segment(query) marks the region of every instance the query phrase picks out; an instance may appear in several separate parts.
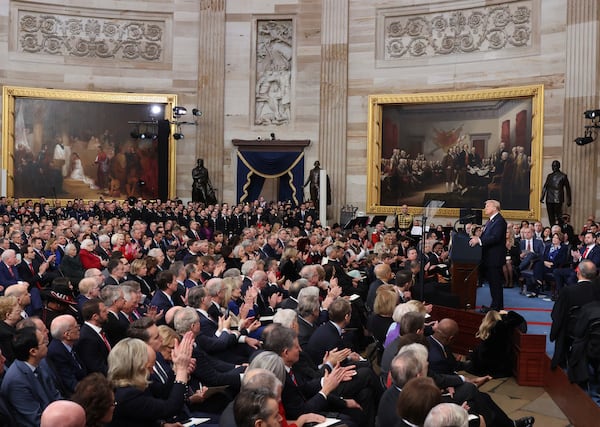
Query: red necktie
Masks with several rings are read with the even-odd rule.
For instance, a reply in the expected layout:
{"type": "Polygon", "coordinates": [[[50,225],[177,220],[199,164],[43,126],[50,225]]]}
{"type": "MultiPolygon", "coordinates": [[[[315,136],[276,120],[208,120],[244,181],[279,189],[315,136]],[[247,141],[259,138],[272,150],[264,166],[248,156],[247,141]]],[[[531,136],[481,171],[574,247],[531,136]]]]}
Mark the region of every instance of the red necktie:
{"type": "Polygon", "coordinates": [[[111,346],[107,339],[107,338],[104,332],[102,331],[100,334],[109,352],[111,351],[111,346]]]}
{"type": "Polygon", "coordinates": [[[295,376],[292,369],[290,369],[289,374],[293,382],[297,387],[298,385],[298,384],[296,380],[295,376]]]}
{"type": "Polygon", "coordinates": [[[12,278],[13,277],[14,279],[15,275],[13,271],[11,265],[10,267],[9,265],[8,270],[12,278]]]}
{"type": "Polygon", "coordinates": [[[589,247],[586,247],[586,248],[582,255],[582,259],[586,259],[586,257],[589,251],[589,247]]]}
{"type": "Polygon", "coordinates": [[[529,253],[531,250],[531,242],[529,239],[527,242],[527,249],[526,249],[529,253]]]}

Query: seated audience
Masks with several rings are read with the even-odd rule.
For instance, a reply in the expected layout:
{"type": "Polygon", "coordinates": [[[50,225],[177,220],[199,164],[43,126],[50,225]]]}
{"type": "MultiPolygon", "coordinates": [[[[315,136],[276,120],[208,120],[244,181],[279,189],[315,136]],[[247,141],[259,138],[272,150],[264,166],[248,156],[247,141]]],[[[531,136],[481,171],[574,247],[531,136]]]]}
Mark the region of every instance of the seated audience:
{"type": "Polygon", "coordinates": [[[62,398],[46,365],[41,363],[47,356],[48,337],[41,332],[32,327],[24,327],[16,332],[13,341],[15,360],[7,370],[1,385],[2,396],[7,400],[14,411],[15,418],[19,419],[19,425],[26,427],[39,427],[42,412],[50,403],[62,398]]]}
{"type": "Polygon", "coordinates": [[[162,421],[171,422],[172,418],[180,413],[185,403],[185,397],[188,379],[188,371],[193,345],[193,339],[192,334],[186,334],[181,341],[173,350],[173,364],[176,376],[171,392],[167,399],[156,398],[151,395],[148,388],[148,378],[155,363],[156,352],[141,340],[133,338],[126,338],[120,341],[109,354],[108,361],[108,377],[115,389],[115,408],[112,420],[108,426],[158,426],[163,425],[162,421]]]}

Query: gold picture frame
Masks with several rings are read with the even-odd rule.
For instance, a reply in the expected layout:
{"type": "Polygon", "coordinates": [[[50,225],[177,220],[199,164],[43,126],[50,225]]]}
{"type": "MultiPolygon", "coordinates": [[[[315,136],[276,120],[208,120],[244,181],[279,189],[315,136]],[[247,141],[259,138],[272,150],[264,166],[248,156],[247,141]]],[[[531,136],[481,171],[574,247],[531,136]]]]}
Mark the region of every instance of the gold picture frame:
{"type": "Polygon", "coordinates": [[[173,107],[177,105],[177,96],[172,94],[150,94],[63,90],[9,86],[4,86],[2,120],[2,194],[15,198],[86,199],[121,199],[132,196],[154,199],[166,196],[172,199],[176,192],[176,146],[171,130],[173,119],[173,107]],[[152,106],[158,107],[158,112],[151,113],[152,106]]]}
{"type": "Polygon", "coordinates": [[[437,216],[458,217],[461,208],[481,209],[486,199],[497,199],[501,202],[503,215],[512,219],[539,219],[542,169],[544,85],[525,86],[478,90],[405,94],[369,95],[368,131],[367,212],[373,214],[394,214],[401,205],[407,204],[411,213],[420,214],[429,200],[443,200],[445,205],[437,212],[437,216]]]}

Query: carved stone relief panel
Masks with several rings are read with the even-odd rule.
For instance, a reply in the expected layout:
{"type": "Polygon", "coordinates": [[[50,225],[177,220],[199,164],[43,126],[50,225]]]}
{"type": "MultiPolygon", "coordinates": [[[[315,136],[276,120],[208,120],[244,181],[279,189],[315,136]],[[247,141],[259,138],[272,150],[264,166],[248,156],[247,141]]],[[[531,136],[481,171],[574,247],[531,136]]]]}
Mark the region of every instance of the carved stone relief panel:
{"type": "Polygon", "coordinates": [[[254,125],[284,125],[289,123],[291,118],[291,110],[290,106],[292,73],[293,47],[293,22],[290,18],[282,20],[257,20],[256,37],[256,72],[255,95],[255,112],[254,125]]]}
{"type": "Polygon", "coordinates": [[[165,46],[171,18],[168,14],[160,16],[143,12],[118,12],[99,9],[70,10],[66,8],[57,9],[48,5],[36,5],[35,9],[28,3],[21,4],[11,9],[12,19],[16,26],[13,33],[15,39],[14,48],[17,52],[89,59],[104,59],[150,63],[160,63],[165,61],[165,46]]]}
{"type": "Polygon", "coordinates": [[[533,43],[534,7],[535,0],[497,2],[481,7],[468,7],[473,3],[458,2],[452,3],[452,10],[444,10],[421,12],[415,10],[399,8],[385,11],[382,15],[383,46],[382,59],[386,61],[410,60],[441,57],[460,54],[513,51],[531,47],[533,43]]]}

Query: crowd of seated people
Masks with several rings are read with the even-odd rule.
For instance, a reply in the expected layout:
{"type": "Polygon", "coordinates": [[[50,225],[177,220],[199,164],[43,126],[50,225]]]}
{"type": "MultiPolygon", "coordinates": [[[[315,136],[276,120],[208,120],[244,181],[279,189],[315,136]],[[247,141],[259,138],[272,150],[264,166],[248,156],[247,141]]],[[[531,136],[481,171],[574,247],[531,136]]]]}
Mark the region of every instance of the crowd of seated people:
{"type": "MultiPolygon", "coordinates": [[[[322,228],[310,203],[293,208],[286,203],[205,206],[177,201],[75,201],[51,208],[45,200],[9,203],[0,197],[0,287],[0,347],[8,369],[1,387],[0,412],[6,421],[15,416],[24,425],[40,425],[43,410],[56,400],[73,399],[86,410],[87,425],[175,425],[192,417],[209,418],[209,424],[224,424],[221,417],[227,407],[238,425],[245,425],[247,412],[257,410],[256,419],[270,418],[299,426],[326,416],[340,419],[347,425],[373,426],[392,381],[379,373],[379,360],[393,376],[393,360],[402,347],[416,341],[427,346],[431,358],[452,352],[448,347],[459,326],[450,321],[425,324],[424,313],[431,309],[430,302],[443,301],[449,296],[447,238],[441,229],[427,234],[423,255],[408,236],[376,224],[377,239],[361,226],[344,232],[338,224],[322,228]],[[261,353],[272,353],[275,361],[262,367],[279,377],[278,387],[245,387],[247,364],[261,353]],[[108,378],[114,406],[84,393],[90,378],[108,378]],[[377,357],[364,357],[374,337],[377,357]],[[424,291],[416,288],[423,270],[424,291]],[[280,364],[281,378],[273,366],[280,364]]],[[[433,358],[429,367],[419,368],[433,377],[435,387],[461,389],[453,403],[469,402],[470,411],[492,425],[515,425],[488,396],[476,389],[492,372],[484,372],[471,383],[453,372],[468,366],[437,363],[433,358]]],[[[422,425],[430,408],[414,408],[410,399],[402,402],[399,417],[413,424],[422,425]]],[[[532,425],[533,419],[517,420],[516,426],[532,425]]]]}

